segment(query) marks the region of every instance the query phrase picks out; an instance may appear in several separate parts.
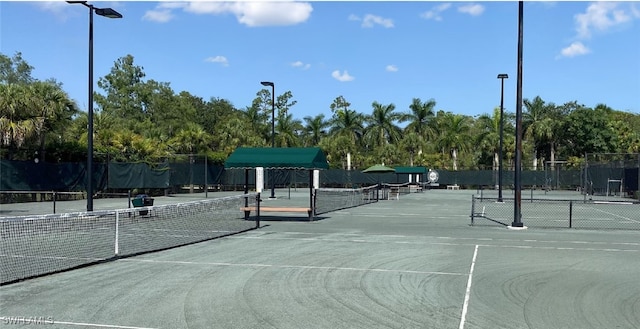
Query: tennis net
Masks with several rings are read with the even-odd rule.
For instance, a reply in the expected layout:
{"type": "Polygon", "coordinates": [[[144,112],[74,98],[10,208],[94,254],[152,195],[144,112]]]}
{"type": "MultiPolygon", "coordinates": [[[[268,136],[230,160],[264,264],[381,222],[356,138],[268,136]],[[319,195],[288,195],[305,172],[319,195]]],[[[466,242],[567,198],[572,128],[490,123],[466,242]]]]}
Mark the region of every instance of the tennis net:
{"type": "Polygon", "coordinates": [[[256,205],[256,193],[166,205],[116,210],[17,217],[0,219],[0,286],[25,279],[58,272],[122,257],[163,250],[216,238],[256,228],[259,224],[252,220],[245,220],[241,207],[256,205]]]}
{"type": "Polygon", "coordinates": [[[315,213],[316,215],[363,205],[376,202],[383,197],[377,193],[383,192],[378,190],[378,184],[366,187],[353,189],[343,188],[320,188],[315,190],[315,213]]]}

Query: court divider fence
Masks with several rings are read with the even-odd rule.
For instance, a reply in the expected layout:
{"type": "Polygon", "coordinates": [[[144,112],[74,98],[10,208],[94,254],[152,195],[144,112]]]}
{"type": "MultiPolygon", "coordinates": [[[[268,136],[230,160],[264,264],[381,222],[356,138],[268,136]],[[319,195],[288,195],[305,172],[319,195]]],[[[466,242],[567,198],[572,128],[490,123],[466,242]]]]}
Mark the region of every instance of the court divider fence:
{"type": "MultiPolygon", "coordinates": [[[[628,199],[615,201],[586,199],[558,199],[526,198],[522,197],[521,204],[522,221],[526,227],[549,228],[568,228],[583,229],[640,230],[640,202],[628,199]]],[[[471,211],[471,226],[493,225],[510,226],[514,219],[514,198],[503,198],[502,202],[498,202],[498,198],[492,197],[480,197],[472,194],[471,211]]]]}

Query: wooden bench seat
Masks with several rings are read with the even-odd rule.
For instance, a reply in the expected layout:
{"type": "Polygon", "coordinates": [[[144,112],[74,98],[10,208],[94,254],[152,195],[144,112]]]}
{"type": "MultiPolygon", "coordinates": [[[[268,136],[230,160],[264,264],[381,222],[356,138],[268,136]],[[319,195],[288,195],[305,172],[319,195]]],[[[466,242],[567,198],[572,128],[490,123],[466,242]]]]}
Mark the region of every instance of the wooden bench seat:
{"type": "MultiPolygon", "coordinates": [[[[305,207],[266,207],[260,206],[260,213],[271,212],[302,212],[308,214],[310,220],[313,220],[313,212],[311,208],[305,207]]],[[[249,207],[241,207],[241,210],[245,212],[248,218],[248,213],[258,211],[254,205],[249,207]]]]}
{"type": "MultiPolygon", "coordinates": [[[[310,208],[292,207],[260,207],[260,211],[263,212],[310,212],[311,210],[310,208]]],[[[256,206],[251,206],[253,207],[242,207],[241,210],[244,211],[256,211],[256,206]]]]}

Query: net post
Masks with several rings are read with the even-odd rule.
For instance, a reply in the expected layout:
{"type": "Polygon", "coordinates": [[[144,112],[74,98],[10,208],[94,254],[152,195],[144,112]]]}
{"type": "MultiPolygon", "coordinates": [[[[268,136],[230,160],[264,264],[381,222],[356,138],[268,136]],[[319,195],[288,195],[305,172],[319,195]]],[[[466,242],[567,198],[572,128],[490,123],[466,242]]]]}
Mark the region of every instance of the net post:
{"type": "Polygon", "coordinates": [[[114,252],[115,256],[118,256],[119,252],[119,217],[120,213],[121,212],[117,211],[115,213],[115,231],[114,248],[114,252]]]}
{"type": "Polygon", "coordinates": [[[533,196],[534,192],[533,187],[532,185],[530,188],[530,202],[533,203],[533,196]]]}
{"type": "Polygon", "coordinates": [[[208,157],[205,153],[204,160],[204,164],[205,162],[204,169],[204,182],[205,194],[205,198],[208,198],[208,163],[207,159],[208,157]]]}
{"type": "MultiPolygon", "coordinates": [[[[261,200],[260,193],[257,193],[256,196],[256,224],[255,228],[259,228],[260,226],[260,204],[261,200]]],[[[248,198],[247,201],[245,202],[248,202],[248,198]]],[[[246,212],[244,213],[247,214],[246,212]]],[[[249,215],[245,215],[247,216],[249,215]]]]}
{"type": "Polygon", "coordinates": [[[315,170],[308,170],[309,179],[308,184],[309,182],[309,191],[310,195],[309,196],[309,210],[310,208],[309,215],[309,221],[313,221],[315,215],[314,202],[314,174],[315,170]]]}
{"type": "Polygon", "coordinates": [[[56,191],[54,191],[52,192],[53,204],[53,212],[55,215],[56,211],[56,200],[57,196],[56,191]]]}
{"type": "Polygon", "coordinates": [[[572,213],[573,205],[573,201],[570,201],[569,206],[569,228],[572,228],[572,213]]]}
{"type": "Polygon", "coordinates": [[[475,224],[474,223],[475,206],[475,202],[476,198],[475,195],[472,195],[471,215],[470,217],[471,219],[471,225],[475,224]]]}

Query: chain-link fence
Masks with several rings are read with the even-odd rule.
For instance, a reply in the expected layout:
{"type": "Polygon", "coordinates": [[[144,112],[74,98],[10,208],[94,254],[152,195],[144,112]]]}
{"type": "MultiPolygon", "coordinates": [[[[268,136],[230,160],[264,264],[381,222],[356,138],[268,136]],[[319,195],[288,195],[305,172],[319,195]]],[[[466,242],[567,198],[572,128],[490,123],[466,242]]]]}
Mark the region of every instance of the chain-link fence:
{"type": "MultiPolygon", "coordinates": [[[[606,229],[633,230],[640,230],[640,202],[631,200],[624,200],[612,201],[589,199],[577,199],[527,198],[523,196],[520,203],[521,222],[527,227],[552,228],[606,229]]],[[[514,198],[503,198],[503,202],[498,202],[498,198],[488,197],[480,197],[473,194],[471,209],[471,225],[500,225],[507,226],[514,222],[514,207],[516,206],[514,198]]]]}

